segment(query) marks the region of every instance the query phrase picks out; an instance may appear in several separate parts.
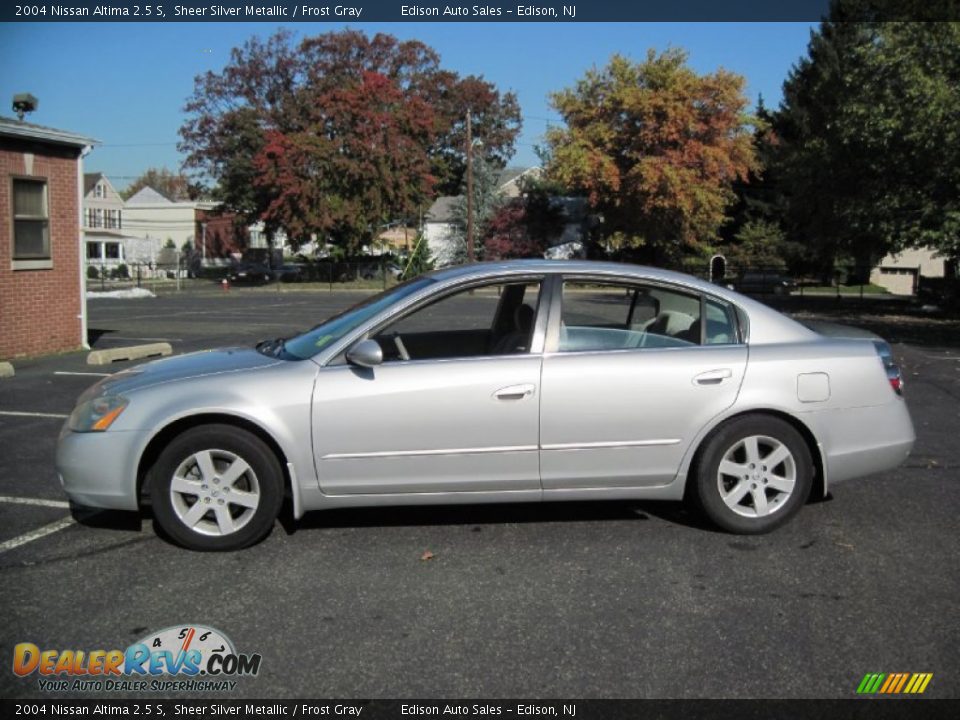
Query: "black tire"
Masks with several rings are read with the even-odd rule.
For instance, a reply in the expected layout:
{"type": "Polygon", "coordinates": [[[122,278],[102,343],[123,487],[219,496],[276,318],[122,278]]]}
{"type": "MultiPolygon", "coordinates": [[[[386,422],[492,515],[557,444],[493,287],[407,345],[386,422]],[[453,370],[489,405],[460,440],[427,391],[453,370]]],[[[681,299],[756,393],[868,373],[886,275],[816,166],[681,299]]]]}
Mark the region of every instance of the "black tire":
{"type": "Polygon", "coordinates": [[[156,521],[167,536],[179,545],[197,551],[230,551],[247,547],[263,539],[271,530],[282,506],[284,483],[281,468],[273,452],[261,439],[244,429],[229,425],[211,424],[188,429],[173,439],[161,453],[150,471],[151,501],[156,521]],[[225,484],[229,479],[231,467],[242,468],[231,464],[239,457],[248,467],[225,492],[225,484]],[[195,483],[198,491],[197,495],[171,491],[177,472],[179,488],[184,481],[195,483]],[[207,509],[191,527],[183,518],[201,502],[207,503],[207,509]],[[200,458],[211,460],[214,479],[205,479],[200,466],[200,458]],[[244,504],[234,504],[229,500],[244,497],[244,504]],[[225,523],[238,528],[223,531],[225,523]],[[254,497],[258,498],[255,507],[248,506],[254,497]],[[228,516],[220,523],[224,510],[228,516]]]}
{"type": "Polygon", "coordinates": [[[813,464],[809,448],[800,433],[786,421],[769,415],[756,414],[741,417],[724,424],[710,435],[703,445],[691,477],[690,498],[714,524],[729,532],[739,534],[760,534],[769,532],[786,523],[805,503],[810,493],[813,475],[813,464]],[[774,456],[777,442],[789,452],[789,458],[769,468],[763,461],[774,456]],[[760,462],[750,463],[747,448],[751,443],[750,438],[757,438],[760,462]],[[720,474],[720,466],[726,456],[730,464],[725,468],[742,467],[744,475],[720,474]],[[791,474],[794,478],[792,489],[788,493],[781,489],[788,485],[791,474]],[[729,494],[729,502],[724,500],[721,487],[729,494]],[[741,492],[745,493],[741,500],[736,500],[741,492]]]}

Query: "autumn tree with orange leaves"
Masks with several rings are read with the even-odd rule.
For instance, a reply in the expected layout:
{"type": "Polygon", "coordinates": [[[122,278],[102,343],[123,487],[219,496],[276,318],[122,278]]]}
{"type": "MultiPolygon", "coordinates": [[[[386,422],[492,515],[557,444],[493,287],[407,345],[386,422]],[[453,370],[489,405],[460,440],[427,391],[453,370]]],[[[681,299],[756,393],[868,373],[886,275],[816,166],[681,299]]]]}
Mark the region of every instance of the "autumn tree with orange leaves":
{"type": "Polygon", "coordinates": [[[573,86],[551,95],[552,104],[566,124],[547,132],[548,177],[587,197],[593,210],[602,216],[602,239],[614,238],[631,249],[630,256],[646,262],[676,264],[686,257],[707,253],[734,198],[732,183],[745,180],[757,166],[751,132],[753,120],[747,113],[748,102],[744,95],[745,79],[723,69],[701,76],[688,67],[686,53],[673,48],[659,54],[650,50],[644,62],[636,63],[616,54],[603,70],[591,70],[573,86]]]}

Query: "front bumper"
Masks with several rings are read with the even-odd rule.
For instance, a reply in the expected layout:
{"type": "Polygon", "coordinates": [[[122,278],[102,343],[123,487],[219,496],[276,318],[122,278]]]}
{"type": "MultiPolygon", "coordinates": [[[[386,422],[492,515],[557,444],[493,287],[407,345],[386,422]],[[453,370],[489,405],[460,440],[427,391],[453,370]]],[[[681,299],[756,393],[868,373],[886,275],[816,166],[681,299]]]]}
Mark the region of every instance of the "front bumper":
{"type": "Polygon", "coordinates": [[[80,433],[71,431],[65,426],[60,434],[57,447],[55,464],[63,488],[70,500],[79,505],[105,509],[138,510],[137,483],[137,465],[142,449],[150,437],[147,431],[115,431],[80,433]]]}

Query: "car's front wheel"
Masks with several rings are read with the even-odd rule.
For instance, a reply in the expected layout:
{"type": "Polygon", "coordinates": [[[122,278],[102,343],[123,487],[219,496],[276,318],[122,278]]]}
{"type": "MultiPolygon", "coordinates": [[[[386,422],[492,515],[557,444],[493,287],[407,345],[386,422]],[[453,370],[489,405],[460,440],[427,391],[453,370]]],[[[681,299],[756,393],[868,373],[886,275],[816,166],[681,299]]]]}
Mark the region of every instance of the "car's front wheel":
{"type": "Polygon", "coordinates": [[[262,440],[246,430],[228,425],[205,425],[189,429],[175,438],[161,453],[150,472],[151,499],[155,518],[165,533],[176,542],[190,549],[205,551],[226,551],[244,548],[260,540],[268,534],[279,513],[283,496],[283,476],[275,455],[262,440]]]}
{"type": "Polygon", "coordinates": [[[800,509],[809,495],[812,481],[813,463],[807,444],[798,431],[786,421],[768,415],[752,415],[736,419],[723,426],[709,438],[699,457],[694,483],[695,499],[710,520],[727,531],[742,534],[758,534],[768,532],[783,524],[800,509]]]}

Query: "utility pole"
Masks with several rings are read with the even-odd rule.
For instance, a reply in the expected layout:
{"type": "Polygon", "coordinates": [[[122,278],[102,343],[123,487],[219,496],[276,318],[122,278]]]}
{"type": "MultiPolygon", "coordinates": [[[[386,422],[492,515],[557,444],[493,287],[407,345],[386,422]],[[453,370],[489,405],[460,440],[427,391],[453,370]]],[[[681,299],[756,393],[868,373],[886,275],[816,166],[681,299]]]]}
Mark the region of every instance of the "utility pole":
{"type": "Polygon", "coordinates": [[[467,248],[467,262],[472,263],[475,259],[474,247],[473,208],[474,199],[473,184],[473,153],[472,130],[472,120],[470,111],[468,108],[466,119],[466,155],[467,165],[466,169],[467,179],[467,226],[466,230],[467,234],[466,240],[467,248]]]}

